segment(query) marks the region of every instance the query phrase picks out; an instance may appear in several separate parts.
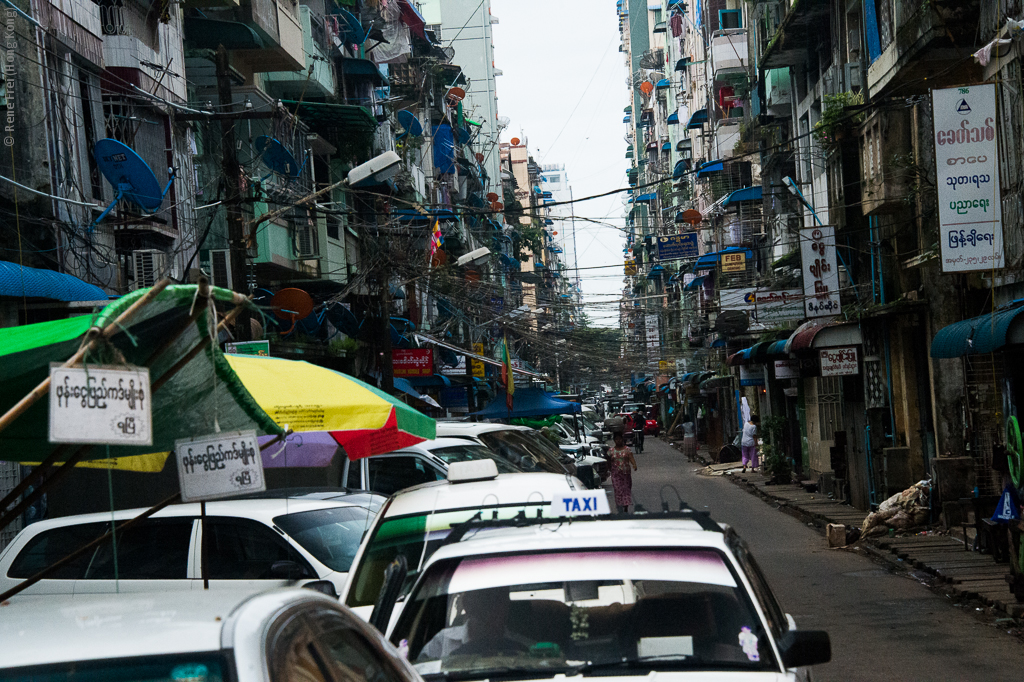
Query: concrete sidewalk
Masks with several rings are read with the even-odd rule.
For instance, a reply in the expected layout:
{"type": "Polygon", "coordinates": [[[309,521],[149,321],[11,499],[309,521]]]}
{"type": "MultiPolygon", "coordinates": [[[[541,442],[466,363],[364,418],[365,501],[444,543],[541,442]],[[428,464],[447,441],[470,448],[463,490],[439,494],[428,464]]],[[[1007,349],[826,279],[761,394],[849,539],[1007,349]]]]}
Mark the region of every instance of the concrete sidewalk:
{"type": "MultiPolygon", "coordinates": [[[[1024,605],[1016,601],[1008,583],[1010,569],[1008,563],[996,563],[992,556],[967,550],[963,539],[939,533],[926,535],[907,535],[872,537],[858,542],[877,556],[898,567],[907,570],[915,569],[931,577],[932,586],[950,596],[959,599],[977,599],[993,609],[1015,619],[1024,618],[1024,605]]],[[[797,484],[772,485],[767,477],[752,471],[743,472],[741,463],[712,464],[707,450],[698,451],[698,458],[706,465],[705,475],[721,475],[783,511],[823,530],[829,523],[842,524],[848,527],[862,527],[866,513],[816,492],[812,493],[797,484]]],[[[681,444],[669,443],[676,448],[681,448],[681,444]]]]}

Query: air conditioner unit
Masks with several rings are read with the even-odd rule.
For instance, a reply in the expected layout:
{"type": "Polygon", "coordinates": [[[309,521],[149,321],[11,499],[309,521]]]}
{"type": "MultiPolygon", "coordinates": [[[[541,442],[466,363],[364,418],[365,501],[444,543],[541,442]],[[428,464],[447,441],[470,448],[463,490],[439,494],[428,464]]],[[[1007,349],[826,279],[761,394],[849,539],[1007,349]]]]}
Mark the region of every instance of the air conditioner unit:
{"type": "Polygon", "coordinates": [[[210,250],[210,283],[214,286],[230,290],[234,288],[231,276],[231,260],[230,251],[226,249],[210,250]]]}
{"type": "Polygon", "coordinates": [[[307,219],[296,226],[296,232],[295,247],[296,253],[299,258],[309,258],[318,255],[318,243],[316,231],[316,226],[311,220],[307,219]]]}
{"type": "Polygon", "coordinates": [[[856,88],[861,90],[862,86],[862,82],[860,64],[855,62],[853,62],[844,64],[844,73],[847,90],[852,91],[856,88]]]}
{"type": "Polygon", "coordinates": [[[154,249],[147,250],[136,250],[132,252],[134,272],[134,289],[138,289],[152,286],[167,273],[167,258],[165,253],[154,249]]]}

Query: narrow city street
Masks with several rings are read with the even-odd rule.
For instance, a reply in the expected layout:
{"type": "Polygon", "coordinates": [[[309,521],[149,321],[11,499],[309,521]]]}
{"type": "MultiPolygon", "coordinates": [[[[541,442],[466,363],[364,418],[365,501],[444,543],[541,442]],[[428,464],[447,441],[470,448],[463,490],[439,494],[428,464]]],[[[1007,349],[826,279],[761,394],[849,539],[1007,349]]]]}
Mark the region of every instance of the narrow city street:
{"type": "MultiPolygon", "coordinates": [[[[1019,640],[997,627],[978,618],[905,575],[900,575],[867,557],[851,551],[828,549],[821,532],[774,508],[722,476],[698,476],[701,464],[688,462],[682,454],[659,439],[647,437],[644,452],[637,456],[638,470],[634,475],[634,500],[649,510],[660,510],[661,489],[668,484],[676,487],[684,500],[694,508],[709,510],[715,520],[730,524],[747,541],[782,604],[801,628],[827,630],[832,638],[833,662],[814,668],[817,680],[1000,680],[1018,676],[1024,664],[1024,651],[1019,640]]],[[[674,494],[666,489],[665,498],[674,504],[674,494]]]]}

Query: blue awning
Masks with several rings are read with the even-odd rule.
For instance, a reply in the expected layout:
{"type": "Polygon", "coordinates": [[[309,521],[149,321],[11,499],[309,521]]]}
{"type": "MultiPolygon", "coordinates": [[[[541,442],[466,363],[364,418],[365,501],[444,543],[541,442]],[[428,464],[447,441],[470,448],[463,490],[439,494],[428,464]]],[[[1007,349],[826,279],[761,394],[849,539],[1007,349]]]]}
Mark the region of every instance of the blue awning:
{"type": "Polygon", "coordinates": [[[657,197],[657,193],[645,193],[636,198],[636,202],[647,202],[654,201],[657,197]]]}
{"type": "Polygon", "coordinates": [[[703,255],[697,261],[694,266],[694,271],[699,270],[706,270],[713,269],[717,266],[721,259],[722,254],[743,252],[747,260],[752,260],[754,255],[752,250],[741,247],[730,247],[721,251],[703,255]]]}
{"type": "Polygon", "coordinates": [[[669,79],[665,78],[666,79],[662,79],[657,82],[656,87],[660,89],[662,88],[666,88],[670,87],[670,83],[669,79]]]}
{"type": "Polygon", "coordinates": [[[662,150],[665,151],[671,151],[672,146],[670,142],[665,142],[662,146],[662,150]]]}
{"type": "Polygon", "coordinates": [[[1015,322],[1020,314],[1024,312],[1024,306],[1019,306],[1020,301],[1015,301],[1016,307],[998,310],[992,313],[958,322],[940,329],[936,334],[931,345],[931,356],[935,358],[954,358],[966,355],[985,354],[1001,349],[1009,343],[1016,343],[1021,336],[1017,333],[1021,323],[1015,322]]]}
{"type": "Polygon", "coordinates": [[[41,298],[62,301],[106,301],[110,298],[102,289],[73,276],[49,270],[26,267],[15,263],[0,261],[0,297],[41,298]]]}
{"type": "Polygon", "coordinates": [[[701,128],[708,120],[708,112],[706,107],[695,112],[694,113],[687,124],[687,129],[701,128]]]}
{"type": "Polygon", "coordinates": [[[665,271],[664,267],[658,265],[654,265],[648,273],[647,279],[652,280],[657,279],[661,277],[665,271]]]}
{"type": "Polygon", "coordinates": [[[507,254],[501,254],[499,259],[504,266],[510,269],[517,269],[519,266],[519,261],[513,257],[507,254]]]}
{"type": "Polygon", "coordinates": [[[684,290],[692,290],[696,289],[702,285],[705,278],[702,276],[694,279],[689,283],[684,286],[684,290]]]}
{"type": "Polygon", "coordinates": [[[768,357],[783,357],[787,356],[786,345],[789,339],[787,338],[772,343],[768,349],[768,357]]]}
{"type": "Polygon", "coordinates": [[[679,59],[676,64],[674,68],[675,71],[681,71],[687,68],[690,62],[690,57],[684,57],[679,59]]]}
{"type": "Polygon", "coordinates": [[[446,387],[452,385],[450,380],[447,376],[434,374],[436,375],[424,377],[411,377],[406,379],[413,387],[446,387]]]}
{"type": "Polygon", "coordinates": [[[419,211],[414,209],[393,209],[391,213],[393,217],[397,218],[399,222],[421,222],[428,225],[434,217],[439,221],[458,222],[458,216],[452,211],[445,209],[425,209],[429,215],[425,215],[419,211]]]}
{"type": "Polygon", "coordinates": [[[745,201],[762,201],[762,186],[754,186],[745,188],[732,192],[725,200],[722,204],[723,207],[735,203],[745,201]]]}
{"type": "Polygon", "coordinates": [[[550,219],[545,219],[544,224],[548,226],[554,225],[554,221],[550,219]]]}
{"type": "Polygon", "coordinates": [[[679,124],[679,119],[678,112],[674,112],[667,117],[667,124],[679,124]]]}
{"type": "Polygon", "coordinates": [[[701,165],[697,170],[697,177],[699,178],[709,173],[721,171],[723,170],[723,162],[720,160],[715,160],[713,161],[709,161],[701,165]]]}
{"type": "Polygon", "coordinates": [[[538,388],[518,388],[514,394],[513,409],[509,411],[506,402],[506,396],[504,391],[500,391],[492,402],[484,409],[473,414],[474,416],[497,419],[577,413],[582,409],[580,404],[555,398],[538,388]]]}
{"type": "Polygon", "coordinates": [[[631,119],[631,115],[627,115],[623,117],[623,123],[630,123],[631,119]]]}
{"type": "Polygon", "coordinates": [[[676,163],[674,168],[672,177],[675,180],[682,178],[685,173],[686,169],[686,160],[681,160],[676,163]]]}

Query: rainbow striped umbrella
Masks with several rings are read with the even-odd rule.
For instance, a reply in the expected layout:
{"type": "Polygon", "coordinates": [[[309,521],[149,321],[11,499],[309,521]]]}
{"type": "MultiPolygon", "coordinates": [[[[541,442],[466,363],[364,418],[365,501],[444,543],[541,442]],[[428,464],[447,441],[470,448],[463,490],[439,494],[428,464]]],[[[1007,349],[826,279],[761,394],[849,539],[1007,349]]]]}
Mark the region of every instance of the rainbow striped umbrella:
{"type": "Polygon", "coordinates": [[[388,452],[433,438],[436,434],[434,420],[393,397],[363,382],[341,373],[305,362],[254,356],[226,355],[227,361],[257,405],[279,425],[297,432],[328,431],[352,460],[388,452]]]}

